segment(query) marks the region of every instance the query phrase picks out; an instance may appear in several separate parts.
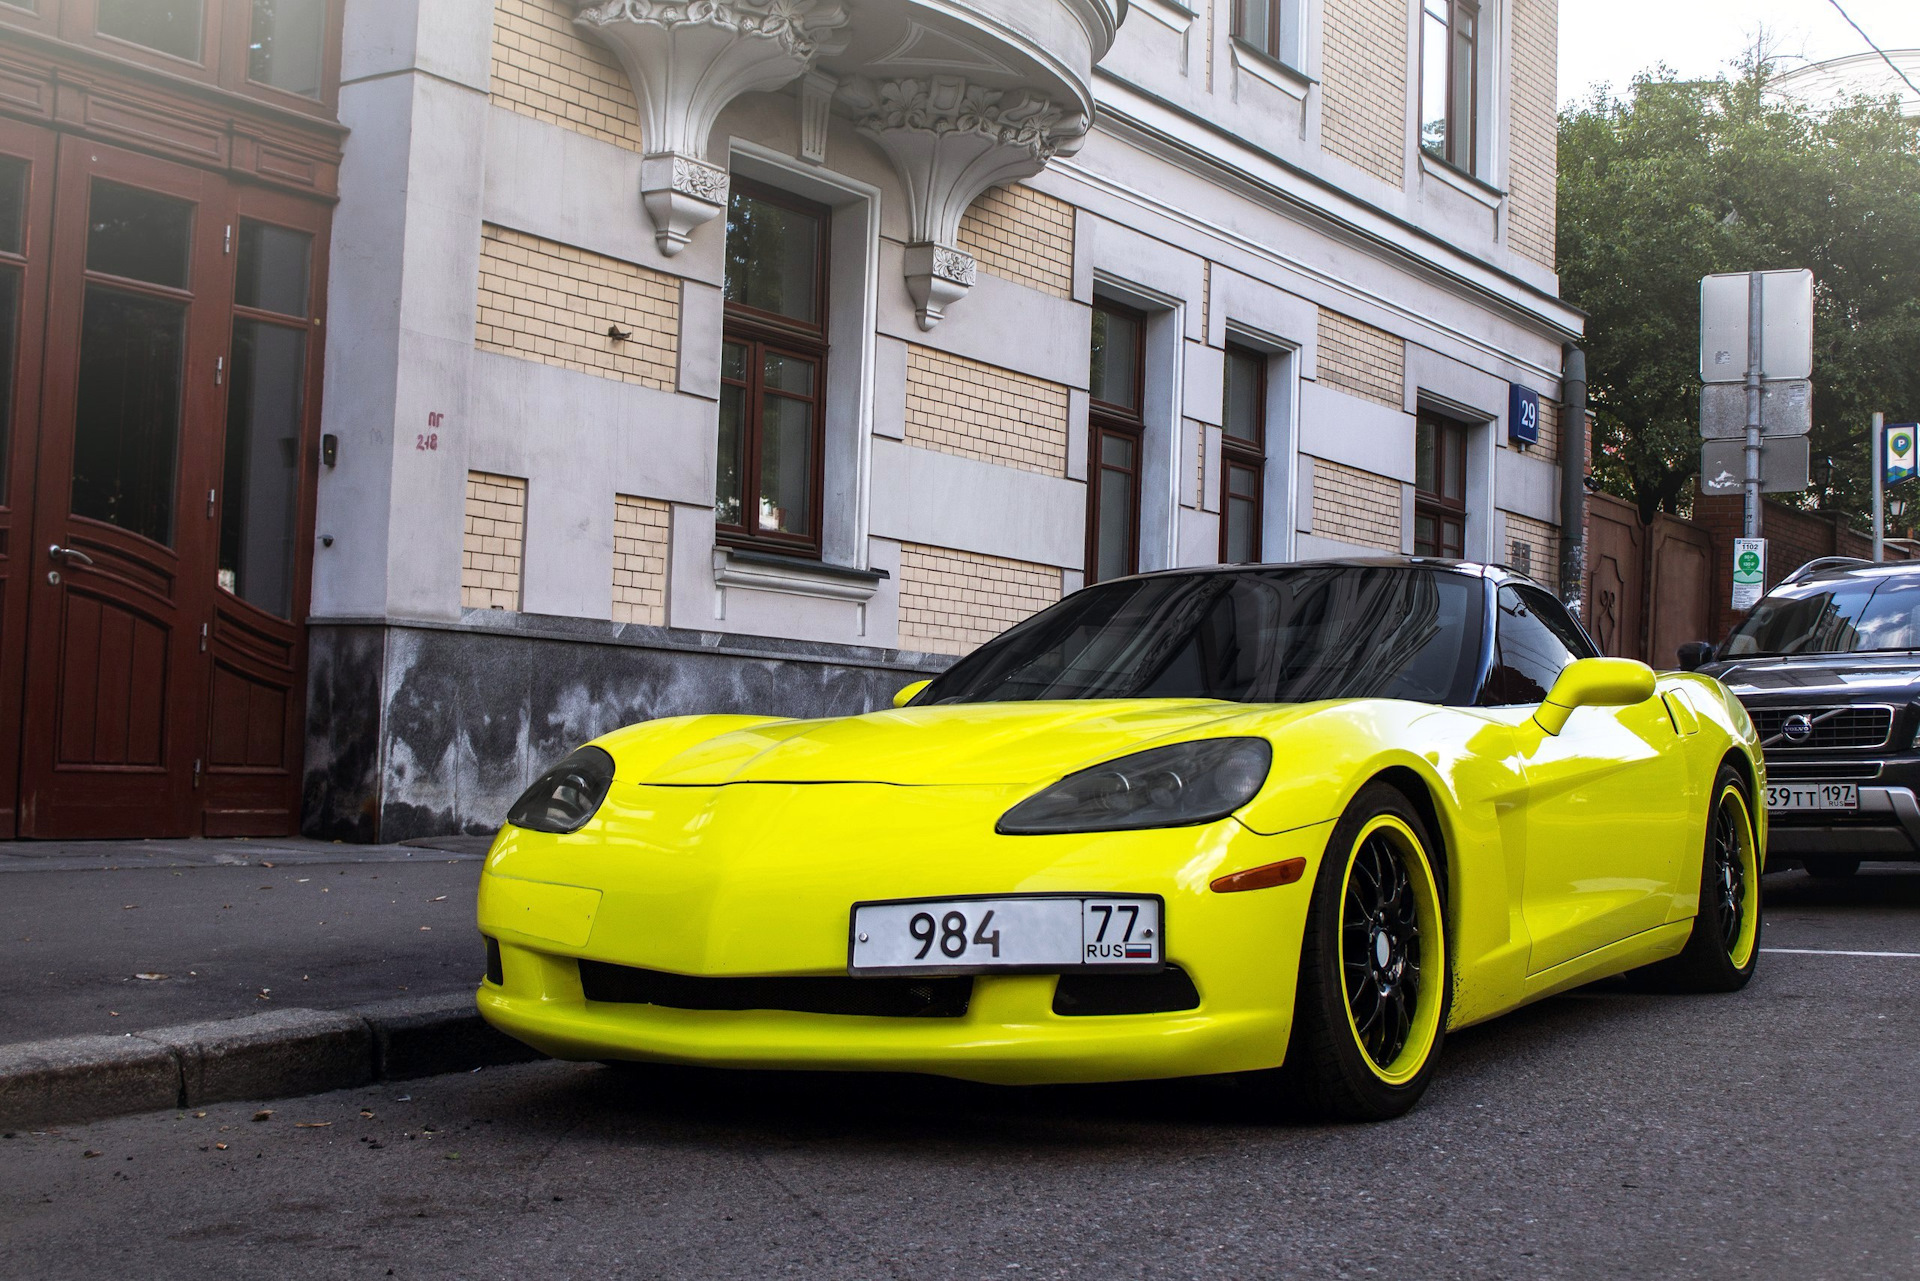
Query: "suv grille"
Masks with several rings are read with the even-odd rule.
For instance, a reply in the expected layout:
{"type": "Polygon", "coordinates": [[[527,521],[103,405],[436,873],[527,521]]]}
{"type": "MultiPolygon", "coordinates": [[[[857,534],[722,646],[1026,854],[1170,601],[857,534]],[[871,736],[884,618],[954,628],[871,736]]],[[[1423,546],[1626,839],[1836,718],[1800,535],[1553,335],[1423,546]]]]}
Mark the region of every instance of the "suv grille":
{"type": "Polygon", "coordinates": [[[969,1006],[972,986],[971,977],[778,977],[706,978],[584,960],[578,962],[584,994],[588,1001],[655,1005],[676,1009],[730,1011],[764,1010],[887,1017],[964,1017],[969,1006]]]}
{"type": "Polygon", "coordinates": [[[1767,751],[1872,749],[1886,745],[1892,729],[1893,709],[1885,705],[1844,705],[1835,707],[1764,707],[1747,709],[1760,737],[1762,747],[1767,751]]]}

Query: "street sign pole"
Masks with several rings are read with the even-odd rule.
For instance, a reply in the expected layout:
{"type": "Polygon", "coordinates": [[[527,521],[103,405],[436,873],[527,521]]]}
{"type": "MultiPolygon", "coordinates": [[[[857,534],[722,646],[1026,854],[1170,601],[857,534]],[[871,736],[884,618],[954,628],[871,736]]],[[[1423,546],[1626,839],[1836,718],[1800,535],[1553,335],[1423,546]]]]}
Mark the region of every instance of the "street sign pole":
{"type": "Polygon", "coordinates": [[[1886,462],[1884,413],[1876,412],[1872,416],[1871,451],[1873,478],[1872,495],[1873,559],[1876,563],[1884,562],[1884,529],[1886,462]]]}
{"type": "Polygon", "coordinates": [[[1762,396],[1764,330],[1763,278],[1758,271],[1749,275],[1748,298],[1748,356],[1746,376],[1747,419],[1745,436],[1744,537],[1754,539],[1761,537],[1762,508],[1761,504],[1762,396]]]}

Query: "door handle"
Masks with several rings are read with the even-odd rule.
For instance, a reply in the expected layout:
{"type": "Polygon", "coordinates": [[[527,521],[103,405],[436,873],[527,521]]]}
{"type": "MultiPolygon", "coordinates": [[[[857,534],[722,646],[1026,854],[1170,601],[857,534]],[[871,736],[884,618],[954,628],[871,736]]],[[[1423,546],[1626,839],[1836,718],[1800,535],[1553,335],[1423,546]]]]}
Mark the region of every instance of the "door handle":
{"type": "Polygon", "coordinates": [[[57,544],[49,545],[48,553],[51,557],[62,558],[69,562],[92,566],[95,562],[84,553],[72,548],[63,547],[57,544]]]}

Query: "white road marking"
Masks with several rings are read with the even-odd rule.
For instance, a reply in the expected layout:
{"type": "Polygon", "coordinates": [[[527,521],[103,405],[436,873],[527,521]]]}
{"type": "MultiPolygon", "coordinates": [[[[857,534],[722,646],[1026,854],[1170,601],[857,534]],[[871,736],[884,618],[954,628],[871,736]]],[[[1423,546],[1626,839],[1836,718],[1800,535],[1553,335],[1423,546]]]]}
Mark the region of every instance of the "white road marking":
{"type": "Polygon", "coordinates": [[[1765,947],[1760,950],[1764,953],[1806,955],[1883,958],[1920,959],[1920,952],[1868,951],[1835,950],[1819,949],[1765,947]]]}

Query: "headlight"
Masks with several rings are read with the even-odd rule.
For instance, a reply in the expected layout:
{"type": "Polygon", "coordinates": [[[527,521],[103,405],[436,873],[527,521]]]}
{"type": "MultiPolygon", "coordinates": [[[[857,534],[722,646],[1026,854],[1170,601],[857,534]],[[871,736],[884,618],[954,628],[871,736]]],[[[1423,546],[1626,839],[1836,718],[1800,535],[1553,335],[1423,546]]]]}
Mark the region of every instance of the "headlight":
{"type": "Polygon", "coordinates": [[[508,812],[507,822],[515,827],[554,834],[566,834],[576,831],[591,819],[605,799],[616,771],[612,757],[602,748],[587,745],[576,750],[537,779],[508,812]]]}
{"type": "Polygon", "coordinates": [[[1226,816],[1250,801],[1263,785],[1271,766],[1271,747],[1263,738],[1223,738],[1191,742],[1139,752],[1072,774],[1006,812],[995,827],[1000,834],[1023,835],[1156,828],[1204,824],[1226,816]]]}

